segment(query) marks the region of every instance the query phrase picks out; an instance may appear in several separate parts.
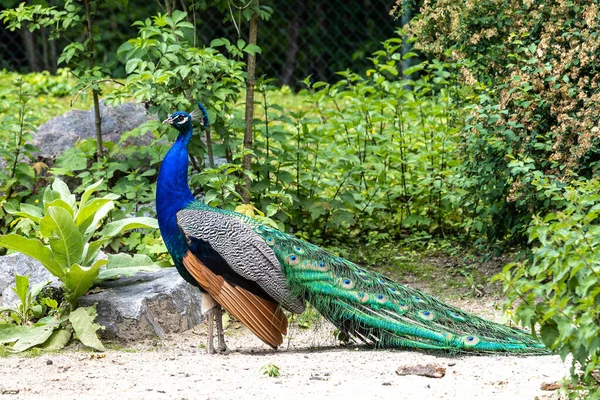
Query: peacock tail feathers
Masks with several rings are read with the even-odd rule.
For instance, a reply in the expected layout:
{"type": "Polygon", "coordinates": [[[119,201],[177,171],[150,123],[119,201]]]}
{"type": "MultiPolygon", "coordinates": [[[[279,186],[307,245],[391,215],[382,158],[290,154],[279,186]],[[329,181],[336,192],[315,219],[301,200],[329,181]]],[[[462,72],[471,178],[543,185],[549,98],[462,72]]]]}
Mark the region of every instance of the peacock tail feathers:
{"type": "Polygon", "coordinates": [[[546,348],[528,333],[472,315],[417,290],[399,284],[378,273],[367,270],[345,259],[336,256],[312,244],[263,225],[256,224],[254,230],[273,250],[282,267],[292,294],[305,299],[340,330],[357,341],[382,348],[402,347],[459,351],[501,351],[521,353],[547,353],[546,348]]]}

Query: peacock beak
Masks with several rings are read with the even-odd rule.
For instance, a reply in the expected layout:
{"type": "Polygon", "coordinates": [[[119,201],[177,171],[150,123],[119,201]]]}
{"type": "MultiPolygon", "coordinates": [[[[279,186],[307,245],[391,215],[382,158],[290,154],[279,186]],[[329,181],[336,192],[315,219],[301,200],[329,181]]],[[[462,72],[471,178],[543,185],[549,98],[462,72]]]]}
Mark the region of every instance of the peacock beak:
{"type": "Polygon", "coordinates": [[[173,124],[173,120],[171,116],[170,116],[161,123],[163,124],[173,124]]]}

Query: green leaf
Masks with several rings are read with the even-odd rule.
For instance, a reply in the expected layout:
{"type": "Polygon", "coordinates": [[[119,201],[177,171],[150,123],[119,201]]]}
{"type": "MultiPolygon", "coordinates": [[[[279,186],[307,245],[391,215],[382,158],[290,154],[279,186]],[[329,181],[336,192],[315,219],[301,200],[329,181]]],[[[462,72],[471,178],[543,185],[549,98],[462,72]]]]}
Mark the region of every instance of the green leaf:
{"type": "Polygon", "coordinates": [[[78,299],[89,290],[98,276],[101,263],[96,262],[90,267],[83,267],[78,264],[73,264],[65,274],[63,281],[67,290],[67,296],[70,303],[75,304],[78,299]]]}
{"type": "Polygon", "coordinates": [[[110,241],[110,238],[105,238],[103,239],[99,239],[95,241],[88,243],[84,246],[83,261],[83,266],[88,266],[92,264],[98,255],[101,248],[110,241]]]}
{"type": "Polygon", "coordinates": [[[21,203],[20,207],[20,211],[17,211],[11,203],[4,203],[4,208],[8,214],[29,218],[35,222],[38,223],[43,216],[42,209],[38,207],[25,203],[21,203]]]}
{"type": "Polygon", "coordinates": [[[122,233],[133,229],[144,228],[149,228],[158,229],[158,223],[155,218],[145,217],[136,217],[132,218],[124,219],[112,222],[106,225],[100,235],[104,238],[111,238],[117,235],[122,233]]]}
{"type": "Polygon", "coordinates": [[[71,208],[75,208],[75,201],[76,203],[75,197],[70,191],[67,185],[63,181],[56,177],[52,185],[52,189],[58,193],[59,193],[61,199],[71,206],[71,208]]]}
{"type": "Polygon", "coordinates": [[[24,326],[19,326],[11,324],[0,324],[0,344],[12,343],[18,340],[25,330],[27,328],[24,326]]]}
{"type": "Polygon", "coordinates": [[[403,75],[407,76],[424,69],[424,66],[421,64],[404,69],[403,71],[403,75]]]}
{"type": "Polygon", "coordinates": [[[22,305],[23,305],[24,309],[28,309],[28,299],[27,295],[29,290],[29,275],[21,276],[23,275],[15,275],[15,287],[11,287],[12,291],[13,290],[20,300],[22,305]]]}
{"type": "Polygon", "coordinates": [[[82,209],[86,204],[87,202],[90,197],[101,184],[103,183],[103,179],[100,179],[100,180],[88,186],[85,190],[81,197],[79,207],[79,211],[80,213],[82,209]]]}
{"type": "Polygon", "coordinates": [[[20,352],[28,349],[35,346],[44,343],[51,336],[53,331],[59,324],[49,324],[40,326],[28,327],[22,332],[19,338],[15,343],[10,349],[15,352],[20,352]]]}
{"type": "MultiPolygon", "coordinates": [[[[75,219],[75,225],[78,227],[81,234],[84,235],[93,222],[97,212],[99,209],[109,203],[111,203],[119,197],[115,195],[113,196],[106,196],[103,198],[95,199],[91,201],[80,209],[75,219]]],[[[108,206],[105,208],[109,211],[114,208],[114,203],[113,206],[108,206]]]]}
{"type": "Polygon", "coordinates": [[[542,341],[548,348],[552,349],[554,344],[558,338],[559,334],[557,326],[554,321],[550,321],[550,323],[544,324],[540,330],[540,334],[542,341]]]}
{"type": "Polygon", "coordinates": [[[210,46],[211,47],[217,47],[230,44],[230,42],[226,39],[218,38],[220,39],[215,39],[211,41],[210,46]]]}
{"type": "Polygon", "coordinates": [[[65,347],[68,343],[72,336],[73,329],[69,325],[65,328],[59,329],[54,330],[50,336],[41,346],[44,349],[50,351],[56,351],[61,349],[65,347]]]}
{"type": "Polygon", "coordinates": [[[244,52],[245,52],[251,55],[255,55],[257,53],[261,54],[262,52],[261,48],[258,46],[253,44],[249,44],[244,48],[244,52]]]}
{"type": "MultiPolygon", "coordinates": [[[[106,217],[106,216],[114,207],[114,202],[107,202],[98,208],[93,215],[92,221],[87,228],[83,236],[83,241],[88,242],[90,238],[94,235],[99,225],[101,220],[106,217]]],[[[82,221],[82,226],[88,222],[82,221]]]]}
{"type": "Polygon", "coordinates": [[[42,244],[39,240],[26,238],[16,234],[0,235],[0,246],[4,247],[8,249],[20,252],[41,262],[48,271],[60,279],[64,276],[64,272],[61,266],[54,258],[52,251],[47,247],[42,244]]]}
{"type": "Polygon", "coordinates": [[[101,270],[98,277],[98,281],[109,279],[114,279],[124,275],[126,277],[135,275],[138,272],[152,272],[160,269],[160,266],[154,263],[152,259],[146,255],[138,254],[131,256],[127,254],[120,253],[115,255],[109,254],[108,257],[108,262],[105,269],[101,270]]]}
{"type": "Polygon", "coordinates": [[[69,319],[76,334],[78,339],[85,345],[92,348],[103,352],[105,349],[103,345],[100,341],[96,333],[101,327],[100,325],[93,322],[96,316],[96,311],[95,306],[85,308],[81,307],[70,313],[69,319]]]}
{"type": "Polygon", "coordinates": [[[55,259],[63,268],[67,268],[76,263],[81,261],[83,249],[83,240],[82,236],[74,222],[71,215],[63,208],[57,207],[50,207],[47,214],[40,222],[40,230],[43,236],[47,237],[55,259]]]}
{"type": "Polygon", "coordinates": [[[73,215],[74,217],[74,213],[73,209],[68,203],[61,199],[56,199],[48,203],[44,203],[44,207],[47,214],[50,207],[58,207],[63,209],[68,212],[72,219],[73,215]]]}
{"type": "Polygon", "coordinates": [[[30,293],[32,300],[35,300],[38,295],[43,289],[45,287],[51,283],[51,281],[45,281],[33,285],[31,288],[30,293]]]}

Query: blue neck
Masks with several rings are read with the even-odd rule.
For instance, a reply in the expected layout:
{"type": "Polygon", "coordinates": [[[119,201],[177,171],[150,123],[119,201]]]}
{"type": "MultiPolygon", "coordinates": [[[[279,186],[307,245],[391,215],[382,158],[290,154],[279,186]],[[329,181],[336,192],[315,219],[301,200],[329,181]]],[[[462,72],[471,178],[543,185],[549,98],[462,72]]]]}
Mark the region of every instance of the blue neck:
{"type": "Polygon", "coordinates": [[[190,190],[188,183],[188,157],[187,146],[191,138],[192,133],[191,124],[186,132],[181,132],[176,141],[168,152],[163,161],[159,172],[156,191],[156,209],[160,230],[167,246],[172,255],[180,252],[180,246],[186,243],[178,243],[183,239],[177,224],[176,217],[176,213],[187,206],[191,202],[195,200],[190,190]]]}

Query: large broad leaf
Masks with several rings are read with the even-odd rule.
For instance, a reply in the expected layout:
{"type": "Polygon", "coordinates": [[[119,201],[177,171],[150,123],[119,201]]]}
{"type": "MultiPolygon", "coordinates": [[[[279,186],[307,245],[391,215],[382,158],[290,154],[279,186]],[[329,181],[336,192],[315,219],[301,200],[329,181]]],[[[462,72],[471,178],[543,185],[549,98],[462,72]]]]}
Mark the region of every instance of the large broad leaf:
{"type": "Polygon", "coordinates": [[[109,202],[104,204],[94,213],[92,221],[87,228],[83,236],[84,242],[86,242],[93,236],[97,229],[100,222],[114,207],[114,202],[109,202]]]}
{"type": "Polygon", "coordinates": [[[108,262],[105,268],[100,271],[98,278],[99,281],[118,278],[120,276],[124,276],[126,277],[135,275],[138,272],[152,272],[160,269],[160,266],[154,263],[152,259],[146,255],[137,254],[133,256],[121,253],[114,255],[108,255],[108,262]]]}
{"type": "Polygon", "coordinates": [[[34,346],[39,345],[45,342],[49,338],[56,327],[58,327],[58,324],[50,324],[46,325],[31,327],[27,327],[21,334],[19,338],[11,348],[12,351],[19,352],[26,350],[34,346]]]}
{"type": "Polygon", "coordinates": [[[98,262],[90,267],[83,267],[78,264],[73,264],[69,270],[65,274],[63,281],[67,290],[68,301],[74,305],[78,299],[89,290],[98,276],[101,263],[98,262]]]}
{"type": "Polygon", "coordinates": [[[52,251],[37,240],[26,238],[16,234],[0,235],[0,247],[4,247],[8,249],[20,252],[41,262],[48,271],[61,280],[64,275],[64,271],[60,264],[55,260],[52,251]]]}
{"type": "Polygon", "coordinates": [[[76,200],[75,195],[71,194],[71,193],[67,185],[63,181],[56,177],[52,185],[52,189],[59,194],[61,199],[67,203],[73,209],[75,208],[76,200]]]}
{"type": "Polygon", "coordinates": [[[54,190],[49,186],[47,186],[44,192],[43,199],[44,204],[50,203],[55,200],[61,198],[60,193],[54,190]]]}
{"type": "Polygon", "coordinates": [[[18,340],[27,327],[24,326],[19,326],[11,324],[0,324],[0,344],[12,343],[18,340]]]}
{"type": "Polygon", "coordinates": [[[55,259],[63,268],[67,268],[76,263],[81,261],[83,250],[83,243],[82,236],[75,224],[71,215],[65,209],[58,207],[50,207],[46,216],[40,221],[40,229],[43,236],[47,237],[55,259]]]}
{"type": "Polygon", "coordinates": [[[57,207],[61,208],[65,210],[70,214],[71,218],[71,220],[74,216],[74,212],[70,205],[63,200],[61,199],[56,199],[52,201],[44,203],[44,206],[46,214],[47,214],[50,207],[57,207]]]}
{"type": "Polygon", "coordinates": [[[95,306],[92,307],[80,308],[70,313],[69,319],[74,329],[78,339],[85,345],[100,351],[104,351],[105,349],[103,345],[100,341],[96,333],[101,327],[100,325],[93,322],[96,316],[95,306]]]}
{"type": "MultiPolygon", "coordinates": [[[[115,195],[110,196],[106,196],[103,198],[93,200],[88,204],[81,208],[77,214],[75,221],[75,223],[78,227],[83,236],[84,235],[93,222],[97,212],[100,209],[108,203],[112,203],[114,199],[119,197],[115,195]]],[[[115,206],[107,206],[105,210],[109,211],[115,206]]]]}
{"type": "Polygon", "coordinates": [[[43,343],[41,347],[46,350],[53,351],[59,350],[65,347],[71,338],[73,330],[69,325],[67,328],[60,329],[56,329],[47,340],[43,343]]]}
{"type": "Polygon", "coordinates": [[[80,202],[79,208],[80,210],[84,207],[92,193],[103,183],[103,179],[100,179],[100,180],[95,183],[94,183],[87,187],[81,197],[80,202]]]}
{"type": "Polygon", "coordinates": [[[9,214],[23,217],[28,218],[35,222],[35,223],[39,223],[40,220],[43,216],[42,209],[38,207],[24,203],[21,203],[19,211],[15,209],[11,203],[4,203],[4,207],[5,211],[9,214]]]}
{"type": "Polygon", "coordinates": [[[129,218],[116,221],[110,223],[106,225],[104,229],[101,233],[101,236],[105,238],[111,238],[119,234],[133,229],[142,228],[151,228],[158,229],[158,223],[155,218],[145,217],[136,217],[134,218],[129,218]]]}
{"type": "Polygon", "coordinates": [[[90,243],[86,243],[84,247],[84,251],[82,265],[87,266],[91,265],[99,254],[101,248],[111,240],[109,237],[104,239],[99,239],[90,243]]]}

